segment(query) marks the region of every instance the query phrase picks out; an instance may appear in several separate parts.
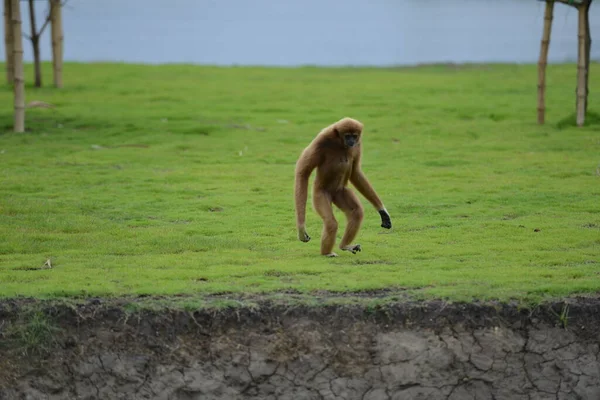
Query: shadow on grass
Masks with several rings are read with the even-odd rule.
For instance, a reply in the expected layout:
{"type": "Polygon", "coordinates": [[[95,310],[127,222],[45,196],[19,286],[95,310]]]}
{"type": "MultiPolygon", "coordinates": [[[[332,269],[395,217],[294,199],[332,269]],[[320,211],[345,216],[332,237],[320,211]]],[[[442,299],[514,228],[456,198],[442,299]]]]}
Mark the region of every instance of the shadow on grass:
{"type": "MultiPolygon", "coordinates": [[[[26,111],[25,124],[25,133],[34,134],[65,130],[76,131],[89,131],[101,133],[104,137],[143,134],[154,131],[161,131],[161,125],[152,120],[134,120],[130,118],[107,118],[72,115],[67,116],[53,110],[44,110],[40,111],[26,111]]],[[[219,132],[220,130],[238,128],[237,126],[210,124],[194,125],[194,121],[184,120],[183,122],[174,122],[169,124],[169,131],[179,134],[207,136],[219,132]]],[[[10,113],[0,113],[0,136],[12,133],[14,125],[14,114],[10,113]]]]}
{"type": "MultiPolygon", "coordinates": [[[[563,129],[571,127],[577,127],[576,120],[576,114],[574,113],[559,121],[556,125],[558,129],[563,129]]],[[[588,111],[585,119],[584,126],[588,127],[589,126],[593,126],[600,125],[600,114],[593,112],[588,111]]]]}
{"type": "MultiPolygon", "coordinates": [[[[25,120],[25,133],[39,133],[54,129],[59,129],[68,125],[69,128],[81,128],[80,124],[75,123],[75,118],[64,118],[63,116],[49,115],[26,115],[25,120]]],[[[14,117],[12,113],[8,114],[0,114],[0,135],[13,133],[14,121],[14,117]]]]}
{"type": "Polygon", "coordinates": [[[13,128],[13,115],[11,114],[0,114],[0,135],[6,134],[7,133],[12,132],[13,128]]]}

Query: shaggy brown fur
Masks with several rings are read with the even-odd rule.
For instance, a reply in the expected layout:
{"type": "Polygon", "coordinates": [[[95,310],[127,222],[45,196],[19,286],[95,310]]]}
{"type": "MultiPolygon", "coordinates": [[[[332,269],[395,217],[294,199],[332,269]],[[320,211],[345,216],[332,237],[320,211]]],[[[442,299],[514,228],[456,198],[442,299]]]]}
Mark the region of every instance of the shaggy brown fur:
{"type": "Polygon", "coordinates": [[[313,206],[324,222],[321,245],[321,255],[338,256],[333,251],[338,224],[333,213],[332,202],[345,213],[348,223],[339,248],[354,253],[361,250],[360,244],[350,244],[355,238],[359,230],[364,214],[360,200],[347,186],[349,180],[367,200],[378,210],[382,220],[382,227],[391,229],[390,217],[382,202],[361,169],[361,148],[363,123],[351,118],[344,118],[323,129],[304,150],[297,162],[295,174],[295,200],[298,235],[299,240],[307,243],[310,239],[305,227],[305,216],[309,178],[313,170],[317,169],[313,192],[313,206]]]}

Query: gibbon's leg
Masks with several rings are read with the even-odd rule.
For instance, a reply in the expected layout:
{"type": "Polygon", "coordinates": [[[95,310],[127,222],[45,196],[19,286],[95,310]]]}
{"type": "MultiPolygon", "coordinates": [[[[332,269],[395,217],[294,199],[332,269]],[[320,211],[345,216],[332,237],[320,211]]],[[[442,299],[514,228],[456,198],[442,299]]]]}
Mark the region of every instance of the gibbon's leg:
{"type": "Polygon", "coordinates": [[[333,252],[338,225],[333,213],[331,195],[327,192],[323,190],[315,190],[313,198],[313,204],[316,211],[323,220],[323,227],[321,243],[321,254],[330,257],[335,257],[338,255],[333,252]]]}
{"type": "Polygon", "coordinates": [[[347,224],[344,235],[341,241],[340,246],[341,250],[350,251],[354,254],[359,251],[361,251],[361,246],[358,244],[351,244],[358,232],[363,219],[364,213],[363,207],[358,198],[349,188],[345,188],[333,195],[333,201],[345,214],[347,218],[347,224]]]}

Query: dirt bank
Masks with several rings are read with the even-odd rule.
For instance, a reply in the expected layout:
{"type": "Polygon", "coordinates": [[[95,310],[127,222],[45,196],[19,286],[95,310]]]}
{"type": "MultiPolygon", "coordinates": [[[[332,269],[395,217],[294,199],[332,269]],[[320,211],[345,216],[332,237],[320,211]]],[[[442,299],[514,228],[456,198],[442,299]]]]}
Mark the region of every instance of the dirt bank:
{"type": "Polygon", "coordinates": [[[568,315],[564,303],[548,304],[531,310],[505,304],[448,304],[441,302],[404,302],[375,307],[333,305],[316,307],[292,306],[262,302],[258,306],[187,312],[170,310],[125,312],[122,304],[95,299],[75,306],[43,304],[34,306],[44,314],[33,314],[29,302],[0,302],[0,399],[274,399],[363,399],[600,399],[600,299],[569,300],[568,315]]]}

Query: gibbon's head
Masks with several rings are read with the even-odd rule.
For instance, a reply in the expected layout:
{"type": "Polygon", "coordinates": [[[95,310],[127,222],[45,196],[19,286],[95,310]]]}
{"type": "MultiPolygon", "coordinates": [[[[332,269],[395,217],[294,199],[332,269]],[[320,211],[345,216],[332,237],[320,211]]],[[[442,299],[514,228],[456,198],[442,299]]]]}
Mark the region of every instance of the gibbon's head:
{"type": "Polygon", "coordinates": [[[346,117],[337,122],[333,126],[333,130],[336,135],[341,139],[343,145],[347,148],[351,148],[359,144],[359,143],[363,128],[363,124],[360,122],[354,119],[346,117]]]}

